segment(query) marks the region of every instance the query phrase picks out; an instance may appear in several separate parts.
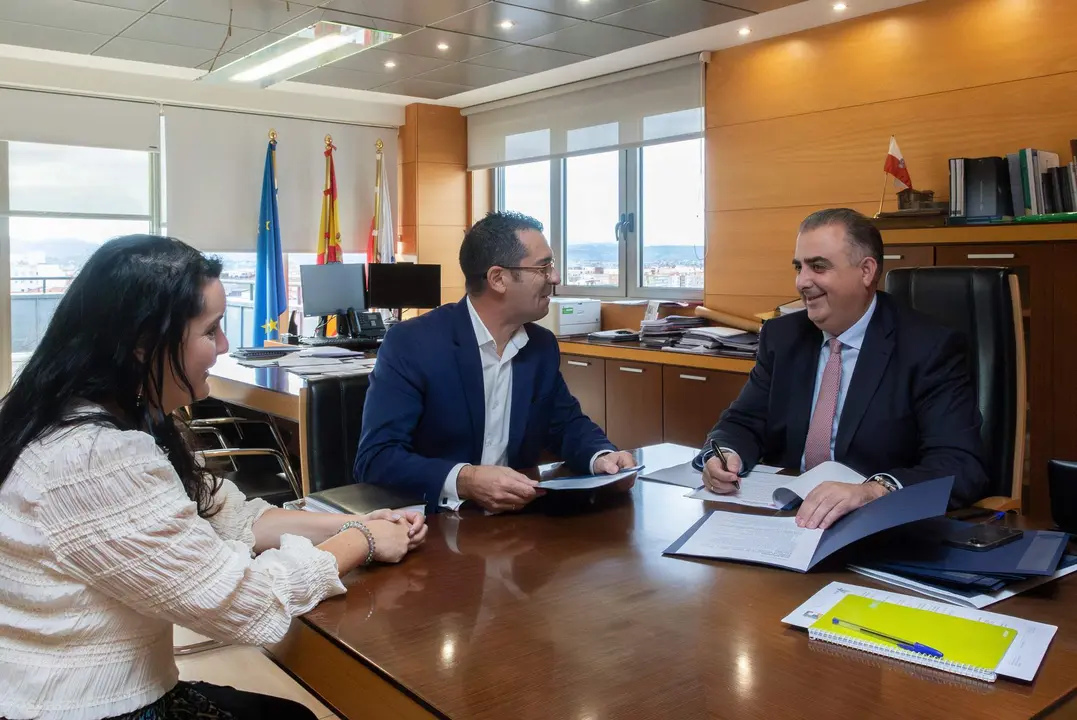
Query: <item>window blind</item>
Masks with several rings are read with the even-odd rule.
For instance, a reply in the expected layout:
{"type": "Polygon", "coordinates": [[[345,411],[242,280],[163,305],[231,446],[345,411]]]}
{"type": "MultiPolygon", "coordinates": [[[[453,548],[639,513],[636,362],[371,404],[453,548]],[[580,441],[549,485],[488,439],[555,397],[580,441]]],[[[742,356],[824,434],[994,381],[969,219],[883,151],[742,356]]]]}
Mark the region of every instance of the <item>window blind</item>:
{"type": "Polygon", "coordinates": [[[602,150],[701,136],[703,132],[702,64],[696,55],[465,109],[468,125],[468,162],[470,170],[602,150]]]}
{"type": "Polygon", "coordinates": [[[0,88],[0,140],[16,142],[30,142],[77,146],[146,151],[159,148],[160,132],[159,106],[153,103],[98,98],[38,91],[0,88]]]}
{"type": "Polygon", "coordinates": [[[384,143],[383,162],[394,218],[398,217],[396,203],[397,129],[364,127],[337,123],[212,110],[165,106],[165,135],[166,221],[168,233],[206,251],[255,252],[266,148],[270,129],[277,130],[276,172],[281,240],[284,252],[316,253],[325,174],[324,139],[327,133],[333,137],[341,242],[345,253],[365,252],[372,214],[376,164],[375,143],[380,139],[384,143]]]}

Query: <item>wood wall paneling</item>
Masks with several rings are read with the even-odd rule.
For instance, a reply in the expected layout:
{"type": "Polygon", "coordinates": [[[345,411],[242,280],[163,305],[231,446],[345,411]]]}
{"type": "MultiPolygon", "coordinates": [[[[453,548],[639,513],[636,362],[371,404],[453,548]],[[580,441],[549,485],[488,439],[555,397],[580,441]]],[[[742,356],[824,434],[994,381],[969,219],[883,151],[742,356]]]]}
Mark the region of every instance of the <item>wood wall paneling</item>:
{"type": "MultiPolygon", "coordinates": [[[[1077,243],[1061,243],[1054,246],[1053,266],[1054,280],[1053,284],[1054,298],[1053,338],[1054,342],[1052,371],[1056,377],[1077,378],[1077,284],[1074,280],[1074,272],[1077,267],[1077,243]]],[[[1071,382],[1065,383],[1052,383],[1052,390],[1054,394],[1052,430],[1055,459],[1077,460],[1077,411],[1077,383],[1071,382]]],[[[1030,385],[1033,376],[1041,370],[1030,364],[1030,385]]]]}
{"type": "Polygon", "coordinates": [[[417,105],[413,104],[405,107],[405,124],[399,129],[398,140],[399,146],[398,163],[402,164],[417,162],[417,136],[418,132],[417,119],[417,105]]]}
{"type": "Polygon", "coordinates": [[[466,119],[461,114],[458,108],[418,104],[415,111],[417,127],[417,149],[416,160],[422,162],[467,165],[467,134],[466,119]]]}
{"type": "Polygon", "coordinates": [[[416,225],[448,225],[461,228],[467,224],[467,174],[465,165],[419,162],[416,182],[416,206],[415,211],[416,225]]]}
{"type": "Polygon", "coordinates": [[[463,287],[464,278],[459,265],[459,250],[465,230],[463,226],[434,226],[422,225],[417,228],[417,254],[419,263],[441,265],[441,287],[463,287]]]}
{"type": "Polygon", "coordinates": [[[413,226],[417,224],[416,218],[417,200],[417,180],[418,164],[413,162],[399,164],[398,171],[401,198],[400,207],[400,226],[413,226]]]}
{"type": "Polygon", "coordinates": [[[1073,28],[1077,26],[1077,4],[1069,0],[931,0],[763,42],[750,44],[714,53],[707,74],[707,127],[721,126],[932,94],[1077,70],[1077,55],[1073,51],[1073,28]]]}
{"type": "Polygon", "coordinates": [[[400,225],[398,236],[402,255],[413,256],[417,255],[417,228],[413,225],[400,225]]]}
{"type": "Polygon", "coordinates": [[[494,169],[469,172],[468,197],[468,203],[469,215],[467,224],[470,228],[474,223],[481,219],[489,212],[495,209],[495,201],[494,194],[495,190],[494,169]]]}

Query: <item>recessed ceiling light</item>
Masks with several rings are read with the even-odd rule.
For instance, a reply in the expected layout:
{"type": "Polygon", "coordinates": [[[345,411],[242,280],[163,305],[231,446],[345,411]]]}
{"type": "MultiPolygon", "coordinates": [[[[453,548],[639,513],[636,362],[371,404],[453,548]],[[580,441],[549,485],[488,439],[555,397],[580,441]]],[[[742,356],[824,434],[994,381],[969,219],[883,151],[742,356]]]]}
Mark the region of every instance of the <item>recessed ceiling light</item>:
{"type": "Polygon", "coordinates": [[[751,33],[751,29],[747,27],[741,27],[738,32],[740,36],[747,36],[751,33]]]}
{"type": "Polygon", "coordinates": [[[436,48],[441,51],[445,51],[449,49],[449,45],[447,43],[441,42],[436,45],[436,48]]]}
{"type": "Polygon", "coordinates": [[[589,0],[578,0],[580,4],[584,4],[585,5],[589,3],[591,1],[589,0]]]}
{"type": "Polygon", "coordinates": [[[396,62],[392,60],[388,60],[384,62],[384,67],[388,69],[391,69],[396,67],[396,62]]]}
{"type": "Polygon", "coordinates": [[[510,20],[506,20],[499,23],[499,26],[503,29],[507,30],[513,28],[516,24],[510,20]]]}
{"type": "Polygon", "coordinates": [[[844,2],[836,2],[833,6],[833,10],[837,12],[841,12],[847,10],[847,4],[844,2]]]}

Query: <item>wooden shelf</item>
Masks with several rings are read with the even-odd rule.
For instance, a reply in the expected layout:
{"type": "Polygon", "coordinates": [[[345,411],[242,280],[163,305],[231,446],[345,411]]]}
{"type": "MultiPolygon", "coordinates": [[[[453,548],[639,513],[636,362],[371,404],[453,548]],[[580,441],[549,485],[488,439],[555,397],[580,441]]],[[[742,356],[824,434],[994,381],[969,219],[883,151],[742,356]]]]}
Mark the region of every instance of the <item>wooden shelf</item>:
{"type": "Polygon", "coordinates": [[[588,342],[584,337],[577,339],[563,339],[558,342],[562,354],[568,354],[609,359],[704,369],[746,374],[750,373],[755,364],[754,360],[682,353],[640,348],[638,344],[620,344],[588,342]]]}
{"type": "Polygon", "coordinates": [[[891,245],[909,244],[913,245],[934,244],[1003,243],[1077,240],[1077,223],[1071,222],[1061,223],[1011,223],[994,225],[951,226],[927,228],[888,229],[881,231],[884,244],[891,245]]]}

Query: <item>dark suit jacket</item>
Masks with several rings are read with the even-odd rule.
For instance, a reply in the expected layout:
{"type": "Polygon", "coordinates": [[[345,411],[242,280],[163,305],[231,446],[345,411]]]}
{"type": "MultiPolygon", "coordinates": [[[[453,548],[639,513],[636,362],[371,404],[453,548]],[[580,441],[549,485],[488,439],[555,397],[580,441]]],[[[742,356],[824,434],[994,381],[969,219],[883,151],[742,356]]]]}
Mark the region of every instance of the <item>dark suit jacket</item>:
{"type": "MultiPolygon", "coordinates": [[[[354,468],[355,481],[385,485],[422,496],[431,511],[436,512],[445,478],[457,463],[480,464],[485,424],[485,399],[480,352],[465,299],[391,328],[378,352],[364,407],[362,431],[354,468]]],[[[557,342],[552,332],[533,324],[526,325],[529,340],[512,361],[513,376],[507,465],[519,469],[537,466],[542,450],[548,450],[565,461],[576,473],[588,473],[591,458],[597,451],[614,449],[602,431],[583,413],[577,400],[571,395],[560,372],[560,356],[557,342]]]]}
{"type": "MultiPolygon", "coordinates": [[[[879,291],[876,309],[869,323],[844,402],[834,452],[835,459],[865,475],[888,472],[904,485],[954,475],[952,503],[961,507],[984,497],[988,482],[982,458],[981,419],[968,367],[965,337],[918,313],[899,306],[888,294],[879,291]]],[[[800,467],[814,399],[815,381],[823,335],[804,311],[767,321],[761,333],[757,362],[740,396],[723,414],[709,436],[739,453],[746,469],[761,461],[783,467],[800,467]]]]}

